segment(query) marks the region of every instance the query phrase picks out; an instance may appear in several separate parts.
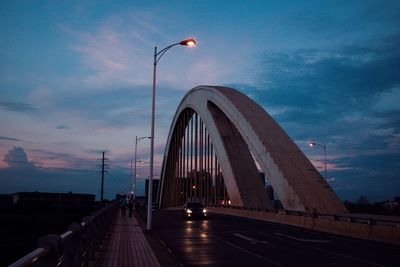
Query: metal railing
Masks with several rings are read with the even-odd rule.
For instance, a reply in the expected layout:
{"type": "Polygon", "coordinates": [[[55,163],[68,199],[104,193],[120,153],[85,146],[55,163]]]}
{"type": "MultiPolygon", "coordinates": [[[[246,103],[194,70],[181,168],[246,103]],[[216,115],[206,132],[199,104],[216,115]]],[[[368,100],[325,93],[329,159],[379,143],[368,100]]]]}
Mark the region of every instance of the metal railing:
{"type": "Polygon", "coordinates": [[[374,218],[371,213],[371,217],[362,217],[356,216],[349,214],[335,215],[337,214],[326,214],[314,212],[308,212],[298,211],[279,209],[265,209],[249,208],[237,206],[225,205],[210,205],[210,206],[218,208],[234,209],[254,211],[269,213],[272,213],[290,215],[308,217],[330,220],[339,221],[343,221],[351,223],[356,223],[372,225],[376,225],[400,228],[400,217],[399,220],[380,219],[374,218]]]}
{"type": "Polygon", "coordinates": [[[118,209],[118,200],[97,211],[88,216],[84,217],[81,223],[74,223],[69,226],[67,231],[60,235],[53,234],[42,236],[38,241],[38,248],[10,265],[9,267],[23,267],[27,266],[32,267],[41,266],[45,267],[49,266],[89,266],[89,262],[94,259],[95,253],[100,247],[110,225],[118,209]]]}

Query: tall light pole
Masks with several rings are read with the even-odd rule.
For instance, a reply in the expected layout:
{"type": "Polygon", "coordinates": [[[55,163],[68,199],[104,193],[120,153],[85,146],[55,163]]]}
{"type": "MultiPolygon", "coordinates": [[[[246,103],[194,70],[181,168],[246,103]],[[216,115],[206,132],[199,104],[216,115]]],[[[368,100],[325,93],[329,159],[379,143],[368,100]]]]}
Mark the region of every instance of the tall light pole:
{"type": "Polygon", "coordinates": [[[327,171],[327,153],[326,144],[323,144],[314,142],[310,142],[309,145],[312,149],[312,147],[320,146],[324,151],[324,158],[325,174],[325,179],[328,180],[327,171]]]}
{"type": "Polygon", "coordinates": [[[134,172],[132,182],[132,189],[134,197],[136,198],[136,186],[137,168],[137,146],[138,142],[139,142],[144,139],[149,138],[149,139],[152,138],[147,136],[143,137],[139,137],[139,139],[136,135],[135,139],[135,143],[134,160],[134,172]]]}
{"type": "Polygon", "coordinates": [[[153,71],[153,83],[152,106],[152,111],[151,132],[151,136],[150,159],[150,173],[148,186],[147,215],[147,226],[145,230],[150,231],[152,227],[152,204],[153,182],[153,174],[154,152],[154,139],[155,117],[155,108],[156,86],[156,70],[157,64],[160,59],[165,53],[166,51],[175,46],[180,45],[188,46],[192,46],[196,45],[196,41],[193,39],[188,39],[177,43],[170,45],[159,51],[157,51],[157,45],[154,50],[153,71]]]}

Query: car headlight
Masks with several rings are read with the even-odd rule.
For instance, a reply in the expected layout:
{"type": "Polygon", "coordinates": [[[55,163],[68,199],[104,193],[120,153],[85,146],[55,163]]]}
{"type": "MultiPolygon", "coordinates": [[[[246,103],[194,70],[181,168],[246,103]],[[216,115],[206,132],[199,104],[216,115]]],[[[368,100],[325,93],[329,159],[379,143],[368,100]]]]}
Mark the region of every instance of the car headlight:
{"type": "Polygon", "coordinates": [[[203,209],[203,213],[207,213],[207,210],[205,209],[203,209]]]}
{"type": "Polygon", "coordinates": [[[187,209],[186,212],[190,214],[193,212],[189,209],[187,209]]]}

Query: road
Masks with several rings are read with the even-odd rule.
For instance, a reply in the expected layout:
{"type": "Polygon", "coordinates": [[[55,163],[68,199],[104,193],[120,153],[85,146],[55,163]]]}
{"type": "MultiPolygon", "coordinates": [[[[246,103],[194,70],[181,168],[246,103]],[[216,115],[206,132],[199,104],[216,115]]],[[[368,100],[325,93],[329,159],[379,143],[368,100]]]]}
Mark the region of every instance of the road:
{"type": "Polygon", "coordinates": [[[399,266],[400,247],[325,234],[298,228],[243,218],[215,214],[211,214],[208,220],[183,220],[179,211],[164,211],[156,210],[153,215],[153,230],[184,266],[297,266],[399,266]]]}

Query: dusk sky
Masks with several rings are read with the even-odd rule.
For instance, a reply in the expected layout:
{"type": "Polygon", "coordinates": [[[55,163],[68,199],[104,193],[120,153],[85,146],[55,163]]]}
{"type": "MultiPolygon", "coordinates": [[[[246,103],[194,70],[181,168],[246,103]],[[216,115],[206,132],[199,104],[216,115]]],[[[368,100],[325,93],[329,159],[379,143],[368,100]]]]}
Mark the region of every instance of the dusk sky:
{"type": "MultiPolygon", "coordinates": [[[[364,194],[370,201],[382,201],[400,195],[400,1],[146,1],[2,1],[0,15],[0,194],[23,191],[72,192],[100,194],[99,159],[103,150],[107,150],[110,165],[105,182],[105,196],[111,198],[118,192],[128,190],[130,183],[130,163],[133,158],[135,136],[149,136],[151,116],[152,62],[154,46],[161,48],[188,38],[196,38],[198,44],[194,47],[177,46],[167,52],[159,62],[158,71],[155,175],[159,175],[167,134],[178,104],[186,92],[199,85],[221,85],[234,88],[244,93],[263,106],[284,129],[323,174],[323,149],[309,149],[308,142],[313,141],[327,145],[329,183],[342,200],[354,201],[364,194]]],[[[138,144],[138,159],[145,161],[138,166],[139,193],[143,193],[143,180],[149,173],[149,139],[138,144]]]]}

